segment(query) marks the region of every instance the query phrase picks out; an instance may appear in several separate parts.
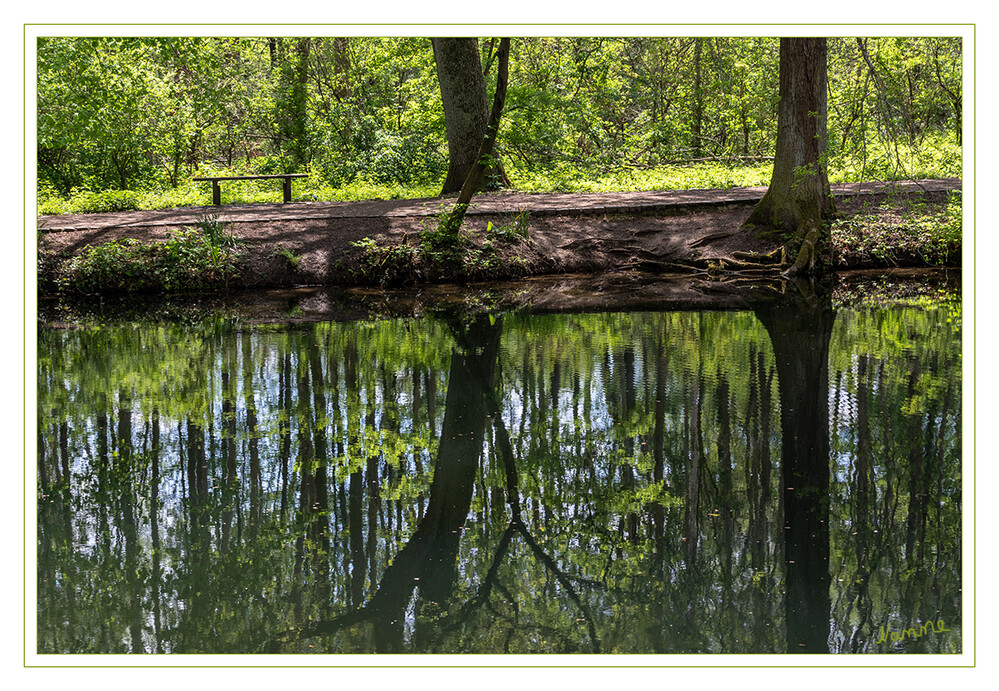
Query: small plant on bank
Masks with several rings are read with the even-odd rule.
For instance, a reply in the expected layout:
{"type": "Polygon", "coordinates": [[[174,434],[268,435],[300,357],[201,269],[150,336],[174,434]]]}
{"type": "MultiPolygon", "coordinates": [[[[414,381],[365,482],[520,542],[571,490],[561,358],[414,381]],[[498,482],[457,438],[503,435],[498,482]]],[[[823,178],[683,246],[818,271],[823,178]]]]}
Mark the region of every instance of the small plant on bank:
{"type": "Polygon", "coordinates": [[[510,241],[523,240],[530,241],[529,224],[530,214],[529,210],[521,209],[517,213],[512,215],[509,223],[498,226],[494,226],[492,222],[488,222],[486,232],[487,236],[500,240],[510,241]]]}
{"type": "Polygon", "coordinates": [[[295,255],[290,249],[282,247],[276,252],[274,256],[282,257],[287,261],[289,268],[293,271],[297,270],[298,265],[303,255],[295,255]]]}
{"type": "Polygon", "coordinates": [[[237,241],[235,237],[228,231],[229,224],[225,222],[217,212],[209,212],[197,218],[196,225],[210,244],[217,247],[231,247],[235,245],[237,241]]]}
{"type": "Polygon", "coordinates": [[[350,244],[360,251],[353,271],[356,276],[365,280],[376,280],[383,285],[405,282],[417,282],[423,278],[422,256],[419,248],[408,244],[405,239],[402,245],[393,246],[380,244],[374,239],[367,237],[350,244]]]}

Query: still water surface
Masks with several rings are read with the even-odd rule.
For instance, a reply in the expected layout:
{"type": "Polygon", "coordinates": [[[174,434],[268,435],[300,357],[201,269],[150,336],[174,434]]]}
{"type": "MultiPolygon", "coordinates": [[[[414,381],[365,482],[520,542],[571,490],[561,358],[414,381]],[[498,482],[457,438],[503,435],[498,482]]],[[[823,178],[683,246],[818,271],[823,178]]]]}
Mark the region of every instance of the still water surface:
{"type": "Polygon", "coordinates": [[[42,653],[353,653],[386,652],[485,653],[864,653],[961,651],[961,383],[960,302],[953,298],[884,305],[768,305],[745,311],[685,311],[531,315],[524,311],[265,326],[227,317],[180,322],[145,319],[39,330],[38,433],[38,651],[42,653]]]}

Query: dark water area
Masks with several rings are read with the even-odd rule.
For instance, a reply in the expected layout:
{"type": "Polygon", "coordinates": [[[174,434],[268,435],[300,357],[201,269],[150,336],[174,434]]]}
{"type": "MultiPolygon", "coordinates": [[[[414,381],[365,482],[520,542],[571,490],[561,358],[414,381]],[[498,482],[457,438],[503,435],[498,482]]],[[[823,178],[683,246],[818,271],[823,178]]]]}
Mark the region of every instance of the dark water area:
{"type": "Polygon", "coordinates": [[[962,651],[962,371],[960,286],[937,274],[905,277],[855,276],[829,291],[791,285],[747,301],[724,292],[712,307],[650,280],[611,287],[551,282],[463,290],[444,295],[286,291],[264,295],[255,307],[220,305],[205,297],[198,308],[161,304],[161,310],[44,305],[38,333],[37,653],[958,653],[962,651]]]}

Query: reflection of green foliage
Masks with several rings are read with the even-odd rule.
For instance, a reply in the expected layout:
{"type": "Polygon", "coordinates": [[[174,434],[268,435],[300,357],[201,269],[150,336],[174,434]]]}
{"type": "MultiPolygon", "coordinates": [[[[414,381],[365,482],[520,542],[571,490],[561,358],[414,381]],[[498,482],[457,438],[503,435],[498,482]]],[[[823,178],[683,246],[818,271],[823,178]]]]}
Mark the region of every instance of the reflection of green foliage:
{"type": "MultiPolygon", "coordinates": [[[[42,651],[127,652],[138,629],[142,646],[177,652],[258,652],[277,635],[358,610],[386,583],[388,570],[428,515],[438,437],[447,411],[448,375],[455,343],[446,321],[426,318],[257,328],[221,318],[190,327],[167,323],[121,323],[39,332],[39,638],[42,651]],[[191,487],[192,429],[200,430],[206,483],[203,492],[191,487]],[[56,484],[64,430],[73,472],[56,484]],[[152,472],[154,409],[159,427],[158,478],[152,472]],[[159,578],[154,577],[153,516],[158,518],[159,578]],[[159,628],[153,626],[152,601],[159,602],[159,628]]],[[[496,377],[502,419],[516,463],[515,485],[523,523],[501,552],[501,541],[511,526],[510,477],[499,453],[499,424],[488,424],[468,515],[456,535],[458,576],[449,601],[413,597],[403,649],[443,652],[593,652],[611,652],[772,651],[784,649],[779,393],[769,339],[753,312],[535,315],[504,314],[496,377]]],[[[833,636],[843,650],[867,650],[879,624],[899,626],[936,608],[955,632],[960,627],[960,365],[959,302],[922,297],[918,305],[840,307],[828,351],[831,470],[830,555],[833,636]]],[[[371,652],[378,645],[373,623],[366,621],[288,644],[285,652],[371,652]]],[[[960,638],[927,638],[912,645],[959,649],[960,638]]]]}
{"type": "MultiPolygon", "coordinates": [[[[960,540],[961,490],[960,384],[961,350],[960,332],[950,326],[954,319],[960,320],[960,300],[932,301],[923,296],[913,307],[886,310],[862,307],[840,310],[830,352],[830,377],[835,403],[832,415],[853,414],[855,425],[832,437],[832,454],[849,462],[842,468],[843,490],[833,501],[834,576],[846,584],[834,614],[862,633],[866,645],[872,645],[879,626],[890,624],[895,628],[946,612],[950,621],[959,622],[960,560],[937,562],[942,545],[956,545],[960,540]],[[935,583],[930,601],[920,599],[929,573],[935,583]]],[[[922,642],[926,650],[951,650],[953,639],[922,642]]]]}

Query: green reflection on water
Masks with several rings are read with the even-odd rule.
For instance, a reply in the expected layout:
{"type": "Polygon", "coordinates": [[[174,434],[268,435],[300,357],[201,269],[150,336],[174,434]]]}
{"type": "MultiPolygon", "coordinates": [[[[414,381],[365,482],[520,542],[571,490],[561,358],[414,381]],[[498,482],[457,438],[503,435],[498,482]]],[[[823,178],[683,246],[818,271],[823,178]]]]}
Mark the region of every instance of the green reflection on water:
{"type": "Polygon", "coordinates": [[[959,303],[910,306],[781,311],[625,313],[418,319],[260,327],[219,320],[197,325],[125,323],[39,332],[38,489],[38,652],[283,652],[606,653],[961,652],[961,372],[959,303]],[[898,630],[943,618],[949,632],[876,644],[880,628],[898,630]]]}

